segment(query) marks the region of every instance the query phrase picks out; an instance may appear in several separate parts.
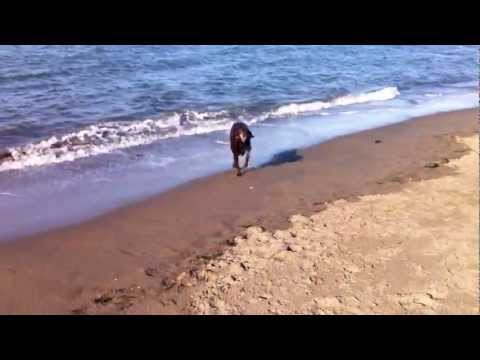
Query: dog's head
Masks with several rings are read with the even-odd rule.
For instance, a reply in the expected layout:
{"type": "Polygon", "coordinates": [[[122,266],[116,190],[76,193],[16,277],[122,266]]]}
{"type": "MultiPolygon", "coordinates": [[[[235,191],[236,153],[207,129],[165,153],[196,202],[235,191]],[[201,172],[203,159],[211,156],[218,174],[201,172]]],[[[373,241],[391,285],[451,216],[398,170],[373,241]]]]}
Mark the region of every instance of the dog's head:
{"type": "Polygon", "coordinates": [[[238,139],[243,143],[248,142],[246,141],[250,139],[255,137],[253,135],[249,130],[240,129],[240,130],[237,134],[237,139],[238,139]]]}

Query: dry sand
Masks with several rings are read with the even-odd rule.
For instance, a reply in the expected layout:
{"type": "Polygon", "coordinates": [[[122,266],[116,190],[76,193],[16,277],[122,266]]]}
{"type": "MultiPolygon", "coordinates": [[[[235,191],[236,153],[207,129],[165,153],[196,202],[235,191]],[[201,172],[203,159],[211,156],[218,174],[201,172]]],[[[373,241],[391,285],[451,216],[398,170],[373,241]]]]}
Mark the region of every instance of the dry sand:
{"type": "Polygon", "coordinates": [[[397,193],[365,196],[354,202],[339,200],[327,205],[325,210],[309,217],[292,215],[290,228],[271,232],[255,227],[247,228],[245,236],[234,239],[237,245],[228,250],[220,257],[210,262],[202,270],[206,281],[192,291],[186,311],[193,314],[479,314],[479,259],[478,136],[461,139],[472,150],[465,156],[446,165],[455,172],[451,175],[419,182],[413,182],[397,193]]]}

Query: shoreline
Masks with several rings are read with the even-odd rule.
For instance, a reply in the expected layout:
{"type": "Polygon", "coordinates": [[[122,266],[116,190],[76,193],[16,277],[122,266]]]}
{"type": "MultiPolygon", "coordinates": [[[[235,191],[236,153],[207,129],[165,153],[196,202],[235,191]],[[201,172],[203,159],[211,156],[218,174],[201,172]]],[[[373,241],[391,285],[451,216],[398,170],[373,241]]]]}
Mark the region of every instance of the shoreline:
{"type": "Polygon", "coordinates": [[[391,125],[342,136],[308,148],[284,153],[271,164],[250,171],[239,179],[230,171],[194,180],[141,202],[124,207],[83,223],[31,236],[1,245],[0,262],[4,274],[0,278],[2,288],[15,289],[13,298],[5,294],[0,296],[0,313],[68,313],[113,288],[127,288],[133,285],[154,292],[169,286],[168,274],[177,274],[187,259],[192,259],[204,254],[218,253],[234,237],[252,224],[268,229],[281,229],[289,226],[289,217],[293,214],[309,215],[325,209],[325,203],[340,199],[355,200],[360,195],[389,193],[397,190],[407,183],[447,175],[452,171],[446,167],[424,168],[426,163],[461,157],[466,151],[452,136],[478,133],[478,108],[419,117],[391,125]]]}
{"type": "MultiPolygon", "coordinates": [[[[44,230],[40,230],[29,234],[3,238],[0,242],[0,247],[14,244],[18,242],[28,241],[34,238],[42,237],[76,227],[80,227],[98,220],[109,217],[132,208],[138,207],[148,203],[168,193],[174,192],[178,192],[202,182],[207,182],[211,179],[224,175],[230,174],[231,170],[224,170],[215,172],[205,176],[194,178],[168,188],[155,194],[140,198],[136,200],[132,200],[123,205],[118,206],[105,211],[91,217],[44,230]]],[[[367,133],[377,130],[386,129],[404,123],[420,119],[445,115],[472,111],[474,112],[479,110],[476,108],[466,108],[464,109],[434,113],[411,118],[394,123],[372,128],[334,137],[326,141],[304,147],[300,147],[277,153],[265,163],[254,168],[247,169],[247,173],[261,170],[268,167],[286,164],[292,162],[301,161],[302,157],[297,153],[302,152],[307,152],[325,144],[360,134],[367,133]]]]}
{"type": "MultiPolygon", "coordinates": [[[[4,215],[3,222],[7,226],[7,230],[0,233],[0,245],[52,233],[75,226],[79,226],[114,213],[121,210],[141,204],[163,194],[215,176],[229,172],[227,166],[227,170],[217,169],[195,177],[190,177],[179,182],[170,184],[163,188],[157,188],[155,184],[159,182],[158,174],[154,174],[145,187],[140,183],[128,183],[121,187],[110,188],[103,186],[100,190],[91,188],[89,192],[84,191],[93,184],[88,184],[88,179],[78,183],[77,188],[84,198],[71,188],[68,192],[36,197],[44,191],[38,190],[30,197],[19,193],[18,197],[31,200],[22,206],[14,206],[13,211],[9,211],[8,200],[4,205],[0,212],[4,215]],[[132,189],[141,189],[148,188],[152,191],[137,191],[137,196],[128,197],[118,201],[119,193],[127,193],[132,189]],[[26,210],[37,206],[43,204],[47,208],[46,216],[37,216],[39,212],[26,210]],[[99,202],[94,210],[89,208],[89,202],[95,201],[95,197],[92,193],[99,194],[99,202]],[[63,203],[70,204],[63,207],[67,211],[60,212],[61,205],[55,204],[56,199],[65,197],[63,203]],[[16,219],[36,219],[32,222],[23,222],[16,219]],[[117,197],[109,197],[108,193],[115,193],[117,197]],[[56,212],[60,218],[54,217],[56,212]]],[[[349,134],[337,135],[330,139],[321,141],[312,145],[308,142],[304,145],[291,147],[289,151],[269,153],[273,155],[268,157],[260,153],[253,157],[254,163],[256,158],[261,158],[260,163],[254,168],[250,168],[249,171],[259,170],[270,165],[280,164],[298,160],[295,151],[303,151],[325,143],[351,135],[367,131],[384,128],[420,117],[433,116],[446,113],[471,110],[476,108],[468,108],[457,110],[452,110],[424,115],[401,120],[368,129],[358,130],[349,134]]],[[[226,162],[230,152],[226,151],[220,155],[226,162]]],[[[262,148],[261,144],[255,147],[254,151],[262,148]]],[[[16,196],[17,190],[10,195],[16,196]]],[[[8,196],[11,193],[3,193],[8,196]]],[[[169,170],[165,170],[169,175],[169,170]]]]}

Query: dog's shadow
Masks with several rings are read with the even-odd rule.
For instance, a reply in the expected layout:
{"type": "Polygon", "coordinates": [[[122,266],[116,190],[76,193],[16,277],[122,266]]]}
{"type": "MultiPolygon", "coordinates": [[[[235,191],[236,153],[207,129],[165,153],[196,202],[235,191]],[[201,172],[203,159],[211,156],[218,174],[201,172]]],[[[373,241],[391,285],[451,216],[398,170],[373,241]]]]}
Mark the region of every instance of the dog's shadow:
{"type": "Polygon", "coordinates": [[[269,161],[260,166],[259,167],[259,168],[263,168],[282,165],[287,163],[291,163],[303,160],[303,156],[302,156],[298,153],[298,149],[292,149],[275,154],[269,161]]]}
{"type": "Polygon", "coordinates": [[[261,165],[251,168],[242,169],[240,177],[248,173],[253,171],[258,170],[269,167],[277,166],[282,165],[287,163],[291,163],[303,160],[303,156],[298,154],[298,149],[292,149],[294,150],[289,150],[281,152],[276,154],[267,162],[261,165]]]}

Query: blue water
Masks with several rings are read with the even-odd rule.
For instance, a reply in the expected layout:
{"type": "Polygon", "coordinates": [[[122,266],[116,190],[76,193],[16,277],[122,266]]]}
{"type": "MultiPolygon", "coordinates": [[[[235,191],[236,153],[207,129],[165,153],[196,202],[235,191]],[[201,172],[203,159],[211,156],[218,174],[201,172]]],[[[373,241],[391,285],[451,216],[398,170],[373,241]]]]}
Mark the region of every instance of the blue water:
{"type": "Polygon", "coordinates": [[[86,219],[111,209],[154,194],[189,180],[230,168],[231,160],[227,143],[229,126],[237,119],[249,123],[255,135],[252,165],[257,167],[279,151],[311,145],[341,135],[405,120],[418,115],[478,106],[478,47],[470,46],[0,46],[0,152],[12,153],[12,158],[0,161],[0,239],[6,239],[86,219]],[[275,143],[270,142],[271,134],[275,134],[275,143]]]}

